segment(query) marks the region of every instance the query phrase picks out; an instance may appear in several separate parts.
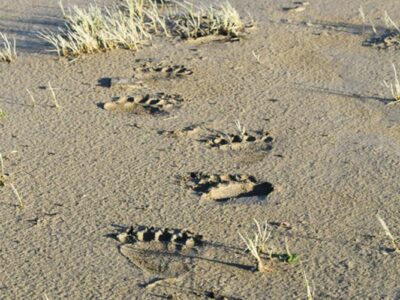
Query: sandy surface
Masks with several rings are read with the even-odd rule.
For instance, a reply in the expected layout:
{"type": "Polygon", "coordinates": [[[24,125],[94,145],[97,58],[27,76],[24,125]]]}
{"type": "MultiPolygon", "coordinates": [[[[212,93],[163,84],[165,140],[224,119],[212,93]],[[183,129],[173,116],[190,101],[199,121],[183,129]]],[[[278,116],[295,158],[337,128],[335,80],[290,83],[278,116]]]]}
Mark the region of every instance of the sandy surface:
{"type": "MultiPolygon", "coordinates": [[[[282,7],[291,3],[284,1],[230,1],[244,17],[248,11],[256,21],[257,27],[241,42],[194,45],[175,40],[154,40],[153,45],[135,53],[123,50],[89,56],[71,63],[46,52],[47,45],[35,36],[38,30],[54,30],[63,23],[56,0],[3,0],[0,4],[0,30],[17,39],[18,61],[13,64],[0,64],[0,108],[7,114],[0,122],[0,151],[5,158],[5,169],[26,204],[23,209],[16,209],[17,200],[8,185],[0,188],[0,299],[157,299],[201,299],[197,294],[209,291],[243,299],[306,299],[303,267],[315,290],[315,299],[400,299],[400,256],[385,250],[391,246],[376,218],[378,212],[387,223],[393,234],[399,236],[400,105],[386,105],[390,94],[382,87],[381,80],[392,80],[391,62],[400,63],[397,52],[361,46],[370,33],[369,26],[363,34],[357,11],[360,4],[377,25],[383,10],[388,10],[394,20],[400,20],[397,0],[343,1],[312,1],[303,13],[283,12],[282,7]],[[128,259],[132,249],[121,250],[120,242],[108,236],[131,224],[187,229],[203,235],[208,243],[189,258],[183,255],[174,259],[179,270],[172,279],[146,285],[165,273],[149,272],[149,266],[160,257],[150,253],[128,259]],[[97,105],[136,92],[128,88],[108,88],[97,83],[101,78],[134,76],[134,71],[146,58],[167,64],[181,64],[193,71],[193,75],[167,79],[146,79],[147,91],[181,95],[185,101],[167,115],[135,114],[106,111],[97,105]],[[189,172],[248,174],[273,185],[274,191],[263,201],[229,201],[222,203],[204,201],[179,181],[189,172]],[[273,272],[262,274],[248,270],[255,263],[243,250],[244,246],[237,232],[251,231],[253,219],[290,223],[292,229],[272,227],[271,244],[280,251],[285,251],[285,236],[292,251],[300,256],[302,264],[275,263],[273,272]],[[228,133],[235,130],[236,119],[250,131],[265,130],[273,137],[272,149],[265,151],[258,149],[225,150],[208,147],[193,136],[159,134],[162,130],[172,132],[194,124],[228,133]],[[62,109],[54,108],[47,87],[50,80],[62,109]],[[34,94],[38,105],[32,107],[26,88],[34,94]],[[259,55],[260,63],[256,61],[252,51],[259,55]]],[[[86,6],[90,1],[76,0],[68,2],[86,6]]]]}

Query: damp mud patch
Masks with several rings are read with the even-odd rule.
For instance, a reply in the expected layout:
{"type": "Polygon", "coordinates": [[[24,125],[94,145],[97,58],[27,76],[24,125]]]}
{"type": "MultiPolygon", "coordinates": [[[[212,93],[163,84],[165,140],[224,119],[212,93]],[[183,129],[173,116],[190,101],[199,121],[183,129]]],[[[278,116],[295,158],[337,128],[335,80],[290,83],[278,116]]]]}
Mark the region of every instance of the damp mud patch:
{"type": "Polygon", "coordinates": [[[272,184],[268,182],[259,182],[254,176],[241,174],[210,174],[199,172],[193,172],[183,178],[186,187],[194,191],[195,193],[200,195],[200,200],[210,202],[210,201],[221,202],[233,201],[237,203],[247,203],[260,202],[266,200],[267,197],[274,189],[272,184]]]}
{"type": "Polygon", "coordinates": [[[140,115],[145,114],[166,114],[173,109],[180,107],[184,100],[180,95],[171,95],[164,93],[157,93],[155,94],[149,94],[133,96],[124,96],[110,102],[98,104],[98,106],[108,111],[115,112],[127,112],[140,115]]]}

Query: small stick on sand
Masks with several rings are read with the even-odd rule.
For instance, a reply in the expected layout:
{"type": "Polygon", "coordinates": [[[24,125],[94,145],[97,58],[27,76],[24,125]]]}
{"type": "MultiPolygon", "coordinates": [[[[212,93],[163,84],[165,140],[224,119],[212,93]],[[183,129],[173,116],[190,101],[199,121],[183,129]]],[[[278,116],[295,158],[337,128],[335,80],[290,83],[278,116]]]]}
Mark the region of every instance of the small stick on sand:
{"type": "Polygon", "coordinates": [[[0,174],[0,179],[2,176],[3,178],[5,174],[4,169],[4,163],[1,153],[0,154],[0,169],[1,173],[0,174]]]}
{"type": "Polygon", "coordinates": [[[54,90],[52,87],[50,81],[48,84],[52,97],[52,99],[54,103],[56,108],[60,109],[61,107],[58,103],[54,90]]]}
{"type": "Polygon", "coordinates": [[[389,237],[390,240],[392,244],[393,249],[396,253],[400,253],[400,249],[398,244],[396,240],[392,234],[391,233],[385,221],[378,215],[377,214],[377,218],[381,225],[387,237],[389,237]]]}
{"type": "Polygon", "coordinates": [[[34,97],[30,90],[28,89],[26,89],[26,90],[30,97],[32,102],[32,106],[35,107],[36,106],[36,102],[34,97]]]}
{"type": "Polygon", "coordinates": [[[18,200],[19,204],[18,203],[18,208],[22,209],[24,206],[24,204],[21,197],[20,196],[17,190],[13,184],[10,184],[11,187],[14,193],[18,200]]]}
{"type": "Polygon", "coordinates": [[[255,53],[254,49],[252,52],[252,53],[259,65],[260,63],[261,65],[260,56],[260,55],[255,53]]]}

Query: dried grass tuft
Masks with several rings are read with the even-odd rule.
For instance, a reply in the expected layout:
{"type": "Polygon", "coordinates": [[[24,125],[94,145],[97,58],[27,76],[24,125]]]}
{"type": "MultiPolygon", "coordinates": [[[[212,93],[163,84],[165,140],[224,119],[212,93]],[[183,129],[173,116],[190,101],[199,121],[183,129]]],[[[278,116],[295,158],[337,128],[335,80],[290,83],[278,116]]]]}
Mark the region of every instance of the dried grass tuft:
{"type": "Polygon", "coordinates": [[[262,225],[256,220],[254,220],[257,228],[253,238],[250,238],[247,234],[243,235],[239,232],[238,234],[242,239],[251,255],[256,259],[257,263],[257,270],[260,272],[266,272],[271,271],[271,268],[267,267],[261,257],[261,253],[269,253],[270,258],[272,255],[272,251],[268,248],[267,243],[270,237],[271,233],[268,228],[268,223],[266,222],[262,225]]]}
{"type": "Polygon", "coordinates": [[[11,43],[6,35],[0,32],[0,39],[2,42],[3,46],[0,50],[0,61],[6,62],[10,63],[15,61],[17,57],[16,48],[16,43],[14,38],[12,43],[11,43]]]}
{"type": "Polygon", "coordinates": [[[237,38],[244,31],[245,27],[238,13],[229,2],[225,2],[225,3],[215,7],[203,8],[195,8],[193,4],[181,4],[183,11],[172,18],[173,24],[173,32],[186,39],[193,38],[193,39],[213,35],[223,35],[232,38],[237,38]]]}
{"type": "Polygon", "coordinates": [[[168,36],[167,28],[164,20],[161,16],[156,3],[151,0],[125,0],[123,6],[115,6],[110,9],[101,9],[96,5],[92,5],[86,9],[82,9],[76,6],[72,7],[68,15],[63,8],[63,13],[66,20],[66,27],[59,33],[43,32],[39,34],[39,37],[51,44],[59,56],[72,57],[76,57],[81,55],[107,51],[118,48],[136,50],[141,46],[147,43],[151,38],[151,34],[164,32],[168,36]]]}
{"type": "Polygon", "coordinates": [[[394,82],[392,83],[388,83],[385,81],[383,81],[384,86],[389,89],[392,95],[394,101],[398,103],[400,100],[400,83],[398,77],[396,68],[394,64],[392,64],[392,66],[394,73],[394,82]]]}

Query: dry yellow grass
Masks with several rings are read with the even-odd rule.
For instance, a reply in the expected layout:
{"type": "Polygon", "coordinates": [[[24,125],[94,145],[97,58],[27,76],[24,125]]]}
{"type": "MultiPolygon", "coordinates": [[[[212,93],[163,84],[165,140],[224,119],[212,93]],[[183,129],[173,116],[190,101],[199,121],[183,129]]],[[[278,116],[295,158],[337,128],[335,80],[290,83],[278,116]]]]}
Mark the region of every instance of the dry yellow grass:
{"type": "Polygon", "coordinates": [[[261,254],[269,252],[268,248],[267,243],[271,234],[268,229],[268,223],[266,222],[262,225],[256,220],[254,220],[257,228],[253,238],[250,238],[247,234],[243,235],[239,232],[239,235],[244,242],[247,248],[246,248],[250,253],[257,261],[257,270],[260,272],[266,272],[272,270],[267,267],[261,257],[261,254]]]}
{"type": "Polygon", "coordinates": [[[7,62],[11,63],[11,62],[15,61],[17,57],[16,50],[16,45],[15,38],[11,43],[8,38],[8,36],[0,32],[0,39],[2,42],[2,48],[0,48],[0,61],[7,62]]]}
{"type": "Polygon", "coordinates": [[[159,14],[156,3],[150,0],[125,0],[124,5],[120,6],[115,6],[110,9],[102,9],[96,5],[90,5],[88,9],[83,9],[73,6],[68,15],[62,7],[63,14],[66,21],[66,28],[60,33],[41,32],[39,36],[52,45],[59,56],[75,57],[80,55],[106,51],[118,48],[136,50],[151,39],[151,33],[163,32],[167,34],[166,26],[164,20],[159,14]]]}
{"type": "Polygon", "coordinates": [[[137,50],[152,39],[154,34],[161,34],[169,37],[173,34],[186,38],[195,38],[212,35],[224,35],[232,38],[238,37],[245,27],[236,10],[227,2],[217,7],[203,8],[196,8],[191,4],[177,4],[177,12],[164,15],[156,0],[125,0],[122,5],[102,9],[96,5],[91,5],[86,9],[82,9],[76,6],[72,7],[69,13],[66,13],[61,3],[62,12],[66,21],[66,26],[60,33],[40,32],[39,37],[51,44],[59,56],[72,57],[120,48],[132,50],[137,50]]]}
{"type": "Polygon", "coordinates": [[[398,77],[396,68],[394,64],[392,64],[392,66],[394,73],[394,79],[393,83],[388,83],[385,81],[383,81],[384,86],[389,89],[393,98],[393,100],[397,102],[400,101],[400,83],[398,77]]]}
{"type": "Polygon", "coordinates": [[[223,35],[234,38],[239,36],[244,30],[245,26],[238,13],[229,2],[225,2],[225,3],[215,7],[203,8],[197,8],[190,4],[182,4],[183,12],[172,17],[174,24],[174,32],[185,38],[197,38],[212,35],[223,35]]]}

